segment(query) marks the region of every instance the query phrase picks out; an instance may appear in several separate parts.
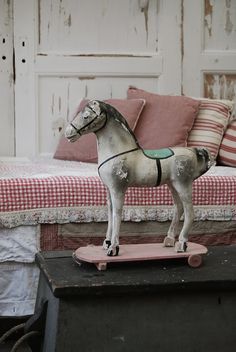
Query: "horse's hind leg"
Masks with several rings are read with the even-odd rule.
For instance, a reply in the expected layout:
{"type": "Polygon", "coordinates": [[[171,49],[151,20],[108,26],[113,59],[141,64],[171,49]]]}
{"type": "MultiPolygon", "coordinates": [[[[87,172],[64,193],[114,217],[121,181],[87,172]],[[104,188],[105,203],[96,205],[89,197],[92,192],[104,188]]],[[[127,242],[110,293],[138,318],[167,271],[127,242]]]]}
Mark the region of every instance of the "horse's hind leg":
{"type": "Polygon", "coordinates": [[[192,201],[192,183],[188,183],[190,184],[177,184],[175,187],[182,202],[184,211],[184,221],[182,229],[179,236],[178,242],[176,242],[175,247],[176,251],[179,252],[185,252],[187,248],[188,235],[194,219],[194,213],[192,201]]]}
{"type": "Polygon", "coordinates": [[[107,196],[108,214],[108,226],[107,228],[106,237],[103,243],[103,247],[106,251],[110,246],[111,244],[112,230],[112,204],[110,192],[109,188],[107,188],[107,196]]]}
{"type": "Polygon", "coordinates": [[[170,190],[171,191],[174,203],[174,208],[173,219],[172,219],[170,227],[169,227],[167,235],[164,240],[163,245],[166,247],[174,247],[175,245],[176,237],[178,233],[178,227],[180,219],[183,213],[183,206],[178,194],[178,192],[171,186],[173,185],[168,185],[170,190]]]}

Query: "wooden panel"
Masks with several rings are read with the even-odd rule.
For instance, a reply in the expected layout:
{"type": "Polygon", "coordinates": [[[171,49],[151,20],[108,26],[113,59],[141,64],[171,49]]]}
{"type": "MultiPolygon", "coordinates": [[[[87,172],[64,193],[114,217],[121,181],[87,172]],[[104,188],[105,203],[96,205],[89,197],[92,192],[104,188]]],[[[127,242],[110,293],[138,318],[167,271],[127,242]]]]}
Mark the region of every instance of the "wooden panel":
{"type": "MultiPolygon", "coordinates": [[[[207,97],[214,99],[225,99],[234,100],[236,106],[236,73],[234,74],[212,73],[208,73],[204,75],[204,96],[207,97]]],[[[234,115],[236,113],[235,109],[234,111],[234,115]]]]}
{"type": "Polygon", "coordinates": [[[207,50],[236,50],[236,1],[228,0],[224,1],[220,0],[205,0],[204,9],[204,21],[205,25],[204,32],[204,48],[207,50]]]}
{"type": "Polygon", "coordinates": [[[165,94],[180,94],[181,62],[180,38],[181,8],[181,0],[111,0],[22,0],[14,2],[14,9],[15,47],[17,60],[16,65],[16,152],[18,156],[53,153],[66,121],[69,117],[70,113],[83,97],[103,99],[111,97],[118,98],[125,98],[128,85],[133,85],[154,92],[165,94]],[[31,132],[25,139],[26,131],[31,132]],[[22,48],[22,42],[27,44],[22,48]]]}
{"type": "Polygon", "coordinates": [[[207,73],[209,74],[205,74],[204,85],[204,96],[207,97],[215,99],[225,99],[234,100],[236,97],[236,73],[234,74],[222,74],[207,73]]]}
{"type": "Polygon", "coordinates": [[[1,123],[0,132],[0,156],[13,156],[14,154],[15,141],[14,140],[14,88],[13,65],[13,33],[12,10],[12,1],[0,0],[0,100],[1,114],[0,119],[1,123]]]}
{"type": "Polygon", "coordinates": [[[39,47],[38,49],[40,53],[72,54],[111,55],[144,55],[157,52],[157,45],[158,41],[157,32],[158,23],[156,19],[158,1],[154,0],[144,0],[140,1],[134,0],[72,0],[38,0],[39,16],[39,32],[38,37],[39,47]]]}
{"type": "Polygon", "coordinates": [[[206,95],[231,99],[235,99],[236,52],[236,1],[224,0],[203,0],[199,1],[191,0],[183,0],[183,16],[184,20],[183,25],[183,49],[183,90],[184,94],[199,97],[206,95]]]}
{"type": "Polygon", "coordinates": [[[72,117],[82,98],[92,99],[125,98],[128,86],[141,84],[144,89],[155,92],[157,88],[157,78],[123,77],[118,77],[114,76],[108,77],[89,77],[67,76],[39,76],[38,83],[38,93],[39,98],[38,105],[38,138],[39,154],[49,154],[54,153],[59,139],[64,132],[64,128],[67,123],[72,117]]]}

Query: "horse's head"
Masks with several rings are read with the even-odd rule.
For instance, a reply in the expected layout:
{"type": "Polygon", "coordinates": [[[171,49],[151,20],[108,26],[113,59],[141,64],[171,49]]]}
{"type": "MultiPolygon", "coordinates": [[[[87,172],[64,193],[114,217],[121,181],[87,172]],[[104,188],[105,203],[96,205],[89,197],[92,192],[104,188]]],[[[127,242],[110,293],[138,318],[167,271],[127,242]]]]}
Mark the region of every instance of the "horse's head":
{"type": "Polygon", "coordinates": [[[69,141],[73,142],[77,140],[81,135],[86,134],[92,132],[96,132],[104,126],[106,122],[106,111],[104,110],[103,103],[97,100],[90,100],[87,104],[82,111],[77,113],[70,124],[67,127],[65,131],[65,136],[69,141]]]}

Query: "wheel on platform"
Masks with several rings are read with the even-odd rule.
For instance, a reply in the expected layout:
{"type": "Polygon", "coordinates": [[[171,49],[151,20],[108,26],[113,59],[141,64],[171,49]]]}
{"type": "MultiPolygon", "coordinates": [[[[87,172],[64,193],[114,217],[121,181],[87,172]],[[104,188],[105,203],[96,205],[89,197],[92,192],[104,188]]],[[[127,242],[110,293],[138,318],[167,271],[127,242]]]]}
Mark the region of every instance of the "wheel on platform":
{"type": "Polygon", "coordinates": [[[201,255],[197,254],[193,255],[190,255],[188,258],[188,262],[189,266],[194,267],[192,268],[196,268],[200,266],[201,266],[203,260],[201,255]]]}

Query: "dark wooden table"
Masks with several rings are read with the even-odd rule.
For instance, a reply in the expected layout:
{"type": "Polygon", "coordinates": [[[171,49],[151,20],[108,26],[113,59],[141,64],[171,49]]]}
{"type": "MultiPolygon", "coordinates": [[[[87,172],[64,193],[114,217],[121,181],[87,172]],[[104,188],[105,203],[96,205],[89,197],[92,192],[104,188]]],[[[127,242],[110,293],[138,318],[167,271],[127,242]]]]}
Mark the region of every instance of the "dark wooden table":
{"type": "Polygon", "coordinates": [[[202,352],[231,352],[235,350],[236,342],[236,246],[220,246],[210,248],[202,266],[196,269],[190,268],[184,260],[109,264],[107,271],[100,272],[91,264],[84,264],[80,266],[74,263],[71,256],[72,252],[45,252],[37,254],[36,259],[41,272],[36,307],[46,300],[48,304],[43,347],[43,351],[51,352],[55,351],[60,352],[80,351],[85,352],[119,352],[145,351],[202,352]]]}

